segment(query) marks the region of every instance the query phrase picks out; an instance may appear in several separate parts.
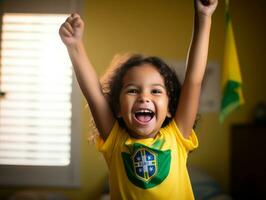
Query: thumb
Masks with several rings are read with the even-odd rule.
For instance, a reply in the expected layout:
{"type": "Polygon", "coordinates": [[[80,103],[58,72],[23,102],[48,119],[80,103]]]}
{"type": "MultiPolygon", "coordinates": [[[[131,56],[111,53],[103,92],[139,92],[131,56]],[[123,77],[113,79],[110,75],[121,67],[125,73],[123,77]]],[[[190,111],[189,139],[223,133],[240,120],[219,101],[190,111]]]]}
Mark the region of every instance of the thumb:
{"type": "Polygon", "coordinates": [[[75,17],[72,22],[72,24],[74,27],[81,28],[84,26],[84,23],[80,17],[75,17]]]}

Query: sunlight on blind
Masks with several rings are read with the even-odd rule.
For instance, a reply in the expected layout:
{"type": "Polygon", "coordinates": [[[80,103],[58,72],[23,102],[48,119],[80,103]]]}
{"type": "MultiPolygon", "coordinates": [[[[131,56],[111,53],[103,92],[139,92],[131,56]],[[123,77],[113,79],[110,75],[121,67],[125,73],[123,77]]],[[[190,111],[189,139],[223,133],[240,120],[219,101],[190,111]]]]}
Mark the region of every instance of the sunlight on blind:
{"type": "Polygon", "coordinates": [[[5,165],[30,165],[53,166],[64,166],[70,164],[70,150],[71,116],[72,71],[70,61],[68,57],[67,52],[60,39],[58,33],[59,26],[66,19],[67,15],[35,14],[18,14],[6,13],[3,17],[1,44],[0,90],[6,93],[5,97],[0,100],[0,164],[5,165]]]}

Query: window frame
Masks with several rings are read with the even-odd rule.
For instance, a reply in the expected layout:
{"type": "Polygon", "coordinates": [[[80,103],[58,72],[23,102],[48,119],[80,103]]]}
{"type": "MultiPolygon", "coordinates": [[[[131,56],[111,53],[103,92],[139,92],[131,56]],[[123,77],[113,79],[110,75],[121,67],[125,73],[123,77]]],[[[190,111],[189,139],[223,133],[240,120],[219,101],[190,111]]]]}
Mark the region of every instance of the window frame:
{"type": "MultiPolygon", "coordinates": [[[[32,166],[10,165],[0,165],[0,185],[9,186],[54,186],[59,187],[80,187],[80,148],[81,140],[80,142],[81,128],[81,115],[82,95],[72,70],[72,87],[71,100],[72,108],[71,129],[70,162],[69,166],[32,166]]],[[[41,13],[52,14],[50,13],[62,14],[76,12],[80,13],[82,15],[83,0],[56,0],[58,1],[48,0],[44,1],[40,0],[2,0],[0,3],[0,27],[2,27],[2,17],[4,12],[15,13],[41,13]]]]}

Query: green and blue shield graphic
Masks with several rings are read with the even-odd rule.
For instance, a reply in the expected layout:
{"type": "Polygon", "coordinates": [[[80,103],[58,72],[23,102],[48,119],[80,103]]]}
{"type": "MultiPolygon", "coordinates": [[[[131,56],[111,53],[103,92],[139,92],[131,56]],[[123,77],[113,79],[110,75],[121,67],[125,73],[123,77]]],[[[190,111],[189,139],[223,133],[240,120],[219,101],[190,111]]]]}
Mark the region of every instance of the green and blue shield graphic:
{"type": "Polygon", "coordinates": [[[156,175],[157,171],[157,158],[156,154],[149,150],[145,148],[142,148],[135,152],[135,153],[133,156],[133,163],[134,171],[135,173],[138,178],[144,180],[142,181],[148,182],[152,177],[156,175]]]}
{"type": "Polygon", "coordinates": [[[125,170],[130,181],[135,185],[141,188],[146,189],[151,188],[162,183],[164,179],[168,176],[170,167],[171,159],[171,151],[169,150],[164,151],[152,148],[146,146],[141,144],[136,143],[130,148],[130,153],[122,152],[122,156],[125,170]]]}

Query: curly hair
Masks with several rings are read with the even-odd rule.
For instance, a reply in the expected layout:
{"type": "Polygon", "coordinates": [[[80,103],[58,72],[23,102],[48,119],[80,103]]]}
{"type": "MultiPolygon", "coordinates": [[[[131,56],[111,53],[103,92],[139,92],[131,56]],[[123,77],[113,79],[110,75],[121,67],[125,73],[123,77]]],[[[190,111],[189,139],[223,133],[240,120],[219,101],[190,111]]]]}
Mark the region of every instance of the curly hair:
{"type": "MultiPolygon", "coordinates": [[[[181,89],[181,85],[176,74],[174,70],[169,67],[163,60],[155,56],[144,56],[140,54],[133,54],[125,56],[124,55],[124,59],[120,60],[113,65],[114,69],[112,67],[111,71],[107,72],[101,82],[103,91],[109,103],[111,109],[120,126],[125,129],[126,127],[125,123],[122,118],[117,117],[117,113],[119,112],[120,107],[119,98],[121,90],[123,86],[123,79],[126,74],[128,70],[134,67],[140,67],[145,64],[149,64],[155,67],[162,76],[164,78],[164,82],[166,87],[167,93],[169,99],[168,108],[169,113],[170,112],[171,116],[175,116],[176,111],[181,89]]],[[[165,126],[170,122],[171,118],[166,117],[162,125],[163,128],[165,126]]]]}

